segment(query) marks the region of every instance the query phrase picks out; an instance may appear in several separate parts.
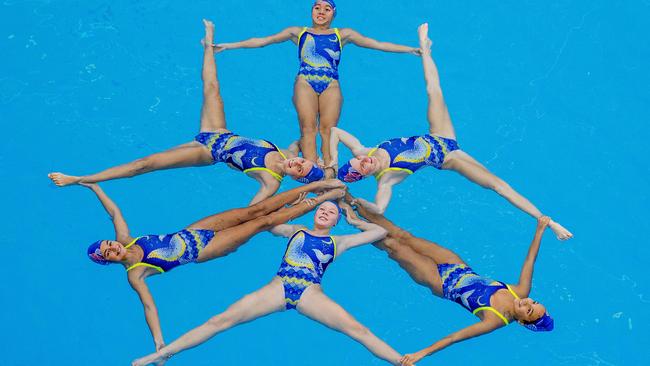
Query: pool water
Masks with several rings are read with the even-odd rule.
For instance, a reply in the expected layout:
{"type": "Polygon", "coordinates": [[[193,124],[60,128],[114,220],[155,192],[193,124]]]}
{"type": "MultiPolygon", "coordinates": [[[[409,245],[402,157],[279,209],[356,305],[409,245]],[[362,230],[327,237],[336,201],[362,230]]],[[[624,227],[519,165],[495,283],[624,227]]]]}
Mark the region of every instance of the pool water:
{"type": "MultiPolygon", "coordinates": [[[[461,343],[424,360],[418,365],[490,365],[516,361],[530,365],[643,365],[649,360],[650,290],[645,270],[650,253],[647,243],[650,169],[647,162],[650,38],[647,31],[650,1],[443,1],[365,2],[340,0],[335,26],[351,27],[372,38],[416,46],[416,25],[428,21],[445,94],[461,146],[576,235],[566,244],[546,233],[537,264],[532,296],[545,304],[556,320],[556,331],[537,335],[517,326],[461,343]]],[[[83,187],[55,188],[45,176],[49,171],[86,174],[192,140],[197,130],[201,99],[202,17],[215,21],[217,43],[270,34],[290,25],[309,25],[309,1],[264,0],[253,3],[237,1],[1,1],[0,8],[0,118],[5,133],[0,148],[3,196],[1,244],[4,251],[0,285],[3,365],[124,365],[154,349],[140,306],[119,265],[101,269],[85,258],[89,242],[112,237],[112,225],[93,195],[83,187]]],[[[515,283],[536,223],[492,192],[481,189],[453,173],[427,169],[398,186],[386,215],[405,229],[455,250],[480,274],[515,283]]],[[[382,252],[369,245],[345,254],[331,267],[323,285],[329,295],[399,352],[414,352],[477,320],[459,306],[430,295],[382,252]]],[[[383,53],[349,46],[344,49],[340,71],[345,102],[340,124],[369,146],[389,137],[417,135],[426,132],[426,98],[420,60],[414,56],[383,53]]],[[[233,255],[199,266],[192,265],[148,280],[160,313],[167,343],[273,278],[287,241],[262,233],[233,255]]],[[[121,207],[134,234],[171,233],[206,215],[247,204],[257,183],[221,166],[170,170],[101,185],[121,207]]],[[[170,365],[282,365],[381,364],[359,344],[293,312],[283,312],[236,328],[170,361],[170,365]]],[[[229,51],[216,55],[229,127],[242,135],[262,137],[286,146],[298,136],[297,118],[291,102],[292,82],[297,71],[296,46],[287,43],[262,49],[229,51]]],[[[369,180],[350,186],[354,194],[371,199],[374,183],[369,180]]],[[[336,232],[354,232],[347,224],[336,232]]],[[[286,180],[284,190],[298,185],[286,180]]]]}

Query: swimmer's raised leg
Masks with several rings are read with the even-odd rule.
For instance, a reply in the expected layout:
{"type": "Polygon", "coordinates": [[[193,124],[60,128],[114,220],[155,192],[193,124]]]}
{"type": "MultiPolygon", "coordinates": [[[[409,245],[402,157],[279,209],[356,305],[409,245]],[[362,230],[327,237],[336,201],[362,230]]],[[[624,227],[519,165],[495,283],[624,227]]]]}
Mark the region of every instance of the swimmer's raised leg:
{"type": "MultiPolygon", "coordinates": [[[[147,156],[119,166],[113,167],[98,173],[84,176],[77,176],[67,175],[59,172],[51,173],[47,176],[59,187],[75,184],[84,183],[97,183],[109,180],[132,177],[158,170],[195,166],[204,166],[212,164],[212,156],[206,147],[195,141],[193,141],[165,151],[147,156]]],[[[201,112],[201,123],[200,130],[204,132],[226,128],[223,104],[220,93],[214,54],[214,26],[212,22],[203,19],[205,27],[205,36],[203,40],[204,48],[204,60],[202,73],[204,101],[201,112]]]]}
{"type": "MultiPolygon", "coordinates": [[[[451,151],[445,158],[442,169],[455,171],[474,183],[484,188],[492,190],[507,200],[516,207],[537,219],[543,216],[542,212],[526,198],[515,190],[503,180],[495,175],[464,151],[460,150],[451,151]]],[[[456,138],[454,130],[441,89],[438,70],[432,57],[430,48],[432,43],[428,36],[428,24],[424,23],[418,29],[418,33],[422,55],[423,68],[429,102],[428,115],[430,127],[430,133],[454,139],[456,138]]],[[[553,222],[549,225],[560,241],[569,239],[574,235],[557,223],[553,222]]]]}

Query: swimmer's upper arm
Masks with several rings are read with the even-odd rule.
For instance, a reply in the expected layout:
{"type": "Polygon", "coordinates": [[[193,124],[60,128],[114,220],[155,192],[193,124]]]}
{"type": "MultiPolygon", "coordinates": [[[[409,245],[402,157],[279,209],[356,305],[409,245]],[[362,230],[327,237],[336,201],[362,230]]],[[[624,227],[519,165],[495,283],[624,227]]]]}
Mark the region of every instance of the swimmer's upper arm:
{"type": "Polygon", "coordinates": [[[336,140],[341,142],[347,147],[348,147],[355,156],[364,155],[370,152],[370,149],[364,146],[360,141],[360,140],[350,133],[340,128],[336,127],[332,127],[331,132],[331,137],[332,141],[336,140]]]}
{"type": "Polygon", "coordinates": [[[295,26],[291,26],[274,35],[267,37],[270,42],[268,43],[278,43],[290,40],[296,44],[298,40],[298,36],[301,32],[302,28],[295,26]]]}
{"type": "Polygon", "coordinates": [[[296,232],[299,230],[304,228],[304,227],[300,225],[282,224],[274,227],[270,230],[269,230],[273,235],[283,237],[290,237],[296,232]]]}
{"type": "Polygon", "coordinates": [[[278,190],[280,186],[280,182],[267,172],[260,172],[260,174],[256,174],[253,178],[257,180],[260,184],[260,188],[252,199],[249,205],[253,205],[260,202],[265,199],[271,197],[278,190]]]}

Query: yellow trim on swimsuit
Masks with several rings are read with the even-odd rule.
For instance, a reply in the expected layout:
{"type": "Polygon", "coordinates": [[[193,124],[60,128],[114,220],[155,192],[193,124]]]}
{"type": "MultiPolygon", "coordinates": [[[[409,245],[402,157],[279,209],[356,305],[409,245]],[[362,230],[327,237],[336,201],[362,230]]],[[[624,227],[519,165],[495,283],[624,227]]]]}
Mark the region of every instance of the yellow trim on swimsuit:
{"type": "Polygon", "coordinates": [[[337,36],[339,43],[340,49],[341,51],[343,47],[342,43],[342,39],[338,28],[334,28],[334,31],[337,36]]]}
{"type": "Polygon", "coordinates": [[[333,243],[334,249],[334,255],[333,260],[336,259],[337,253],[337,245],[336,241],[333,236],[330,235],[330,237],[333,243]]]}
{"type": "Polygon", "coordinates": [[[264,167],[254,167],[252,168],[251,168],[243,170],[244,173],[247,173],[253,171],[264,171],[270,174],[277,180],[281,182],[283,179],[283,177],[277,173],[268,168],[264,167]]]}
{"type": "Polygon", "coordinates": [[[306,31],[307,33],[307,27],[305,26],[299,34],[298,39],[298,43],[299,43],[301,38],[306,31]]]}
{"type": "MultiPolygon", "coordinates": [[[[486,306],[488,307],[480,307],[474,310],[473,313],[475,316],[477,312],[485,310],[488,310],[492,312],[504,321],[505,325],[506,325],[510,324],[506,317],[502,315],[502,314],[492,307],[490,306],[486,306]]],[[[506,284],[506,287],[511,294],[517,299],[521,299],[520,298],[508,284],[506,284]]]]}
{"type": "MultiPolygon", "coordinates": [[[[281,182],[283,180],[283,176],[275,172],[268,168],[264,167],[255,167],[243,170],[243,174],[252,171],[264,171],[270,174],[277,180],[281,182]]],[[[286,156],[275,144],[271,143],[276,149],[276,150],[281,156],[284,160],[288,160],[286,156]]]]}
{"type": "MultiPolygon", "coordinates": [[[[166,272],[160,267],[153,265],[141,262],[139,262],[131,266],[126,269],[127,272],[134,268],[142,266],[153,268],[157,270],[161,273],[162,273],[166,272]]],[[[127,249],[135,244],[136,242],[140,237],[137,237],[132,240],[129,244],[125,246],[125,249],[127,249]]]]}
{"type": "MultiPolygon", "coordinates": [[[[412,170],[404,168],[390,167],[383,170],[377,175],[375,176],[376,180],[379,180],[383,175],[389,171],[400,171],[408,173],[410,175],[414,173],[412,170]]],[[[370,151],[367,156],[371,157],[378,149],[378,147],[373,147],[370,151]]]]}
{"type": "Polygon", "coordinates": [[[153,265],[147,263],[139,262],[127,268],[127,272],[134,268],[142,266],[149,267],[157,270],[161,273],[162,273],[166,272],[160,267],[153,265]]]}
{"type": "Polygon", "coordinates": [[[472,313],[474,315],[480,311],[488,310],[492,312],[496,315],[507,325],[509,324],[509,322],[506,317],[502,315],[502,314],[492,307],[491,306],[487,306],[485,307],[480,307],[474,310],[472,313]]]}

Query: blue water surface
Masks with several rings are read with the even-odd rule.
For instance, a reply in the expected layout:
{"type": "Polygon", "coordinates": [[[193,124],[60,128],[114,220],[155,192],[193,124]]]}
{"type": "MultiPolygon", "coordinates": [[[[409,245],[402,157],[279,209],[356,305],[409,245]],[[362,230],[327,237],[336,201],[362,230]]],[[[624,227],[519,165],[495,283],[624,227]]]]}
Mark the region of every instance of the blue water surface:
{"type": "MultiPolygon", "coordinates": [[[[650,97],[649,1],[511,1],[340,1],[335,26],[353,28],[373,38],[416,46],[416,25],[428,22],[443,86],[461,146],[575,234],[573,240],[562,244],[548,231],[538,259],[532,296],[546,304],[556,320],[555,332],[535,335],[516,325],[451,347],[423,361],[419,365],[492,365],[515,361],[530,365],[642,365],[649,359],[650,289],[645,271],[648,261],[649,154],[647,116],[650,97]]],[[[84,175],[192,140],[197,131],[201,103],[202,17],[215,20],[217,42],[271,34],[289,25],[310,25],[310,1],[281,0],[239,1],[37,1],[1,0],[0,5],[0,116],[4,133],[0,149],[2,212],[0,283],[1,365],[123,365],[154,350],[139,303],[120,266],[101,268],[86,260],[85,247],[94,240],[112,237],[112,225],[93,195],[82,187],[54,188],[45,175],[52,170],[84,175]]],[[[481,189],[453,173],[427,169],[398,186],[387,216],[411,232],[452,248],[482,274],[515,283],[536,223],[492,192],[481,189]]],[[[477,320],[457,305],[430,295],[382,252],[369,245],[345,254],[329,270],[323,286],[329,295],[400,352],[414,352],[477,320]]],[[[419,58],[346,46],[340,70],[345,103],[340,123],[370,146],[386,138],[426,133],[426,97],[419,58]]],[[[134,234],[171,233],[206,215],[247,204],[257,186],[255,182],[221,165],[214,167],[177,169],[102,184],[122,209],[134,234]]],[[[286,242],[264,232],[231,256],[202,265],[189,265],[148,281],[158,305],[166,341],[171,341],[273,278],[286,242]]],[[[168,365],[382,365],[356,342],[290,311],[237,327],[171,360],[168,365]]],[[[292,43],[262,49],[229,51],[216,56],[229,127],[241,134],[269,139],[285,147],[298,136],[297,118],[291,100],[293,79],[297,71],[297,50],[292,43]]],[[[370,179],[351,187],[353,193],[370,199],[375,184],[370,179]]],[[[336,232],[354,232],[343,224],[336,232]]],[[[298,185],[286,180],[283,190],[298,185]]]]}

